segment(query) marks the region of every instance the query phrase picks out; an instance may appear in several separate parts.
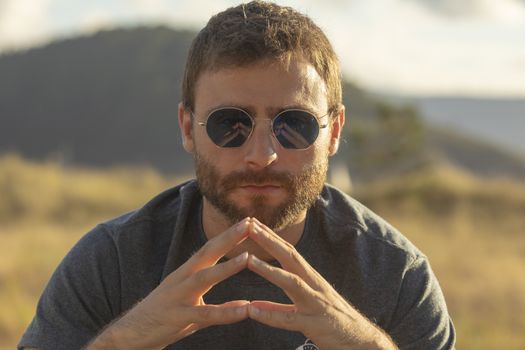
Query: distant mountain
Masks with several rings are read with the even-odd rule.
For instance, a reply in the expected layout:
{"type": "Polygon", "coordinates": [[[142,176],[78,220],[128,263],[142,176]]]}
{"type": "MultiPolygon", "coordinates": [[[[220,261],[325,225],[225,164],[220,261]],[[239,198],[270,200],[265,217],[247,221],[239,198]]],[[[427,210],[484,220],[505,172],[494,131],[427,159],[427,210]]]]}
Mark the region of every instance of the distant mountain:
{"type": "Polygon", "coordinates": [[[510,178],[525,181],[525,156],[510,152],[503,147],[499,147],[478,137],[474,137],[464,133],[448,128],[429,126],[427,132],[426,142],[428,155],[434,160],[448,163],[456,167],[461,168],[482,177],[499,178],[510,178]]]}
{"type": "Polygon", "coordinates": [[[139,164],[158,167],[163,170],[180,171],[191,168],[191,158],[181,154],[177,122],[177,107],[180,97],[180,81],[188,48],[195,33],[187,31],[175,31],[164,27],[115,30],[100,32],[92,36],[69,39],[55,42],[43,47],[0,57],[0,150],[17,152],[35,159],[58,156],[68,163],[93,165],[128,164],[139,164]]]}
{"type": "Polygon", "coordinates": [[[508,150],[525,156],[525,99],[519,99],[460,97],[426,97],[422,98],[401,98],[402,103],[412,103],[420,110],[422,116],[426,122],[439,126],[451,128],[472,136],[480,137],[490,142],[504,147],[508,150]]]}
{"type": "MultiPolygon", "coordinates": [[[[181,94],[180,84],[188,48],[196,33],[163,27],[140,27],[129,29],[118,29],[100,32],[94,35],[58,41],[46,46],[0,57],[0,153],[15,152],[31,158],[59,157],[64,163],[96,166],[119,165],[146,165],[168,172],[189,173],[193,170],[191,157],[182,150],[177,121],[177,107],[181,94]]],[[[374,166],[373,162],[361,163],[359,159],[372,158],[366,156],[373,145],[374,155],[385,167],[391,158],[383,156],[393,152],[401,156],[406,146],[398,147],[400,137],[384,138],[384,132],[395,115],[397,129],[405,136],[420,129],[419,119],[415,112],[405,113],[405,107],[398,108],[381,103],[350,83],[345,83],[344,92],[351,128],[345,128],[344,133],[348,143],[339,156],[347,163],[358,164],[353,174],[358,177],[363,170],[374,166]]]]}
{"type": "MultiPolygon", "coordinates": [[[[58,158],[68,165],[106,166],[111,165],[141,165],[154,167],[164,172],[190,174],[193,170],[192,158],[182,150],[177,121],[177,105],[181,97],[180,84],[187,52],[195,33],[163,27],[141,27],[105,31],[89,36],[58,41],[36,49],[0,56],[0,153],[14,152],[33,159],[58,158]]],[[[340,150],[333,161],[338,163],[338,169],[349,168],[353,179],[359,182],[409,172],[437,159],[445,159],[480,175],[495,176],[502,174],[525,180],[521,158],[458,134],[451,134],[425,127],[423,121],[433,115],[428,108],[435,107],[435,118],[451,118],[440,106],[451,102],[441,101],[436,108],[432,101],[401,101],[373,95],[346,81],[343,99],[348,112],[340,150]],[[417,106],[428,114],[423,117],[417,106]]],[[[497,122],[491,129],[501,126],[497,122]]]]}

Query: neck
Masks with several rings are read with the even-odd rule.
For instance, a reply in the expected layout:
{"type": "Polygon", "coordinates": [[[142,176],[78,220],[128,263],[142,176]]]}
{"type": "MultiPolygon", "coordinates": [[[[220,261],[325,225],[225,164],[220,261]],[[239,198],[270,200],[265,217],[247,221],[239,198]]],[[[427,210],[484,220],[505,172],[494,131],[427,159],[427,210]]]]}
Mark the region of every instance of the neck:
{"type": "MultiPolygon", "coordinates": [[[[235,223],[232,223],[205,198],[203,197],[202,221],[205,234],[208,240],[209,240],[222,233],[235,223]]],[[[295,246],[301,237],[304,230],[307,210],[304,210],[292,223],[281,229],[275,231],[279,236],[291,244],[295,246]]],[[[238,245],[224,256],[228,258],[233,258],[245,252],[255,255],[261,260],[270,261],[275,259],[249,238],[238,245]]]]}

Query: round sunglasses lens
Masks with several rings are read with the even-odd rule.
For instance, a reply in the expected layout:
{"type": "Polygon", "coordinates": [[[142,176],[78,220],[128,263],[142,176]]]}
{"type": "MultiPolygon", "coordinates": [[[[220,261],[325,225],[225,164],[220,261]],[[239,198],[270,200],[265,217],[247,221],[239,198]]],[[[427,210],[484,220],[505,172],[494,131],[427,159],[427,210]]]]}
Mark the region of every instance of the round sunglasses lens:
{"type": "Polygon", "coordinates": [[[252,126],[252,122],[249,116],[241,110],[228,108],[215,110],[209,117],[206,124],[206,130],[211,140],[218,146],[227,148],[240,147],[246,140],[250,134],[252,126]]]}
{"type": "Polygon", "coordinates": [[[319,125],[315,116],[305,111],[293,110],[288,111],[284,111],[276,117],[273,123],[273,131],[278,141],[284,148],[291,149],[303,149],[307,148],[315,142],[319,133],[319,125]]]}

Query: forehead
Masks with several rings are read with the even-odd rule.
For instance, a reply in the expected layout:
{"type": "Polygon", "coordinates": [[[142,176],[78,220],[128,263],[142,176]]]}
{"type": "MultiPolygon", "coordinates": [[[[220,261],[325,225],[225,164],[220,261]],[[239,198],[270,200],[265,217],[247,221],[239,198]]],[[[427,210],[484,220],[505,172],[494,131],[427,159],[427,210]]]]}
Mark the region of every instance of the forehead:
{"type": "Polygon", "coordinates": [[[326,85],[313,66],[303,59],[293,58],[287,62],[275,61],[265,61],[246,66],[221,68],[203,72],[197,80],[195,88],[195,113],[203,113],[224,106],[235,106],[252,110],[256,113],[265,110],[272,109],[281,110],[288,107],[308,109],[320,113],[327,110],[327,98],[326,85]]]}

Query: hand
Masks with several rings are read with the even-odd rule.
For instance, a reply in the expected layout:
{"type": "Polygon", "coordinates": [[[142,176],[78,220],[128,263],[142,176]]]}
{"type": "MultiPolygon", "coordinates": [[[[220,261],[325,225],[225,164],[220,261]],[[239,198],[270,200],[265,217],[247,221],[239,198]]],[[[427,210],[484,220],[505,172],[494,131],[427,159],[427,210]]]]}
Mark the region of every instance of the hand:
{"type": "Polygon", "coordinates": [[[209,241],[205,245],[180,267],[165,278],[159,286],[121,318],[107,328],[87,349],[160,349],[203,328],[213,325],[234,323],[247,318],[249,301],[243,300],[237,300],[218,305],[206,305],[203,300],[203,295],[216,284],[247,267],[248,253],[244,253],[219,265],[217,261],[238,244],[247,238],[250,223],[250,219],[245,219],[209,241]]]}
{"type": "Polygon", "coordinates": [[[253,218],[253,224],[249,236],[281,264],[282,269],[268,264],[251,254],[248,260],[248,268],[271,282],[282,289],[294,304],[282,304],[266,301],[252,301],[249,307],[249,317],[267,325],[288,330],[301,332],[315,343],[322,350],[363,348],[382,349],[398,349],[388,336],[346,301],[332,287],[314,268],[310,266],[291,244],[284,240],[270,229],[253,218]]]}

